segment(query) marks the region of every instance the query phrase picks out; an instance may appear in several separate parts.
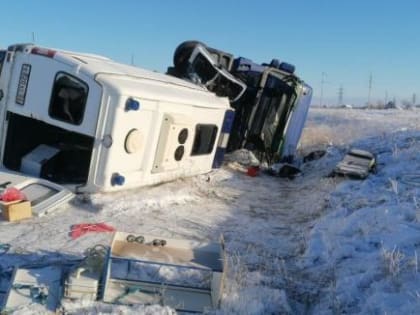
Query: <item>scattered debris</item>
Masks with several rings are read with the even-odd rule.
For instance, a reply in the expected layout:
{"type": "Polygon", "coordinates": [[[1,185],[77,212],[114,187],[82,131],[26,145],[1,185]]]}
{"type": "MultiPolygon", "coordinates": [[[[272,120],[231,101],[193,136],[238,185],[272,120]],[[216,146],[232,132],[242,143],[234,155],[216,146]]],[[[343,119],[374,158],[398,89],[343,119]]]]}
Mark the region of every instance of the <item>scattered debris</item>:
{"type": "Polygon", "coordinates": [[[254,177],[258,176],[261,170],[261,165],[260,161],[256,158],[254,153],[252,151],[245,149],[240,149],[226,155],[225,159],[228,163],[228,166],[232,169],[236,170],[249,176],[254,177]]]}
{"type": "Polygon", "coordinates": [[[0,196],[0,200],[4,202],[9,202],[26,200],[26,198],[24,194],[18,189],[13,187],[9,188],[6,188],[0,196]]]}
{"type": "Polygon", "coordinates": [[[253,152],[249,150],[245,149],[240,149],[238,150],[233,151],[235,152],[230,153],[225,156],[225,160],[228,162],[236,162],[246,167],[255,166],[260,166],[260,162],[253,152]]]}
{"type": "Polygon", "coordinates": [[[202,312],[206,309],[218,306],[222,292],[222,280],[225,268],[224,247],[222,240],[220,244],[212,243],[202,243],[184,240],[167,239],[163,240],[148,236],[117,232],[114,236],[108,258],[103,298],[105,302],[120,304],[132,304],[136,303],[168,305],[182,312],[202,312]]]}
{"type": "Polygon", "coordinates": [[[11,221],[16,221],[32,217],[32,210],[30,202],[26,200],[18,200],[14,201],[6,202],[0,201],[0,206],[4,220],[11,221]]]}
{"type": "MultiPolygon", "coordinates": [[[[164,239],[143,235],[115,232],[110,248],[99,244],[85,252],[85,259],[74,261],[70,265],[54,264],[45,264],[41,267],[15,267],[10,284],[0,309],[7,312],[12,311],[19,307],[34,303],[53,313],[60,307],[66,307],[66,301],[82,300],[87,301],[95,301],[102,298],[104,302],[115,304],[158,304],[171,307],[181,312],[202,312],[219,305],[222,292],[225,267],[224,239],[217,243],[203,243],[194,241],[171,239],[164,239]]],[[[6,253],[11,247],[7,244],[0,244],[0,255],[6,253]]],[[[82,224],[78,226],[84,231],[99,225],[82,224]]],[[[105,229],[110,228],[105,225],[101,225],[105,229]]]]}
{"type": "Polygon", "coordinates": [[[303,163],[305,163],[320,159],[326,154],[326,151],[324,150],[315,150],[317,151],[313,151],[308,154],[304,156],[303,161],[303,163]]]}
{"type": "Polygon", "coordinates": [[[100,280],[103,273],[103,268],[108,250],[104,245],[97,245],[94,247],[87,250],[86,257],[69,275],[65,281],[64,290],[64,297],[73,300],[77,299],[95,301],[98,297],[100,280]]]}
{"type": "Polygon", "coordinates": [[[301,170],[296,166],[291,164],[285,163],[277,163],[275,164],[274,164],[268,169],[268,173],[271,175],[292,179],[301,173],[301,170]]]}
{"type": "Polygon", "coordinates": [[[260,168],[257,166],[251,166],[249,167],[248,167],[247,171],[247,175],[253,177],[255,177],[259,175],[260,168]]]}
{"type": "MultiPolygon", "coordinates": [[[[6,198],[22,198],[29,202],[30,202],[30,207],[34,216],[42,216],[55,210],[66,203],[74,197],[74,194],[65,187],[40,178],[35,178],[17,174],[13,172],[4,169],[0,169],[0,182],[1,182],[0,186],[3,190],[3,193],[10,192],[6,196],[6,198]]],[[[25,205],[27,213],[28,215],[28,205],[25,205]]]]}
{"type": "Polygon", "coordinates": [[[10,250],[11,246],[10,244],[6,243],[0,243],[0,256],[5,254],[10,250]]]}
{"type": "Polygon", "coordinates": [[[62,271],[61,267],[53,266],[46,266],[48,267],[36,268],[16,268],[13,274],[11,284],[6,295],[2,309],[5,311],[12,310],[22,305],[37,304],[43,305],[48,310],[51,312],[55,312],[60,303],[61,293],[61,287],[62,271]]]}
{"type": "Polygon", "coordinates": [[[374,172],[376,168],[376,160],[375,156],[371,153],[367,151],[356,149],[351,149],[345,156],[342,161],[338,163],[333,172],[334,175],[341,175],[348,176],[354,178],[364,179],[368,176],[370,172],[374,172]]]}
{"type": "Polygon", "coordinates": [[[112,232],[116,231],[115,228],[104,223],[82,223],[80,224],[72,225],[70,235],[73,240],[78,238],[83,235],[90,232],[112,232]]]}
{"type": "Polygon", "coordinates": [[[26,200],[25,195],[17,188],[12,187],[10,188],[6,188],[0,196],[0,207],[4,220],[11,221],[17,221],[23,219],[32,217],[32,211],[30,202],[26,200]]]}

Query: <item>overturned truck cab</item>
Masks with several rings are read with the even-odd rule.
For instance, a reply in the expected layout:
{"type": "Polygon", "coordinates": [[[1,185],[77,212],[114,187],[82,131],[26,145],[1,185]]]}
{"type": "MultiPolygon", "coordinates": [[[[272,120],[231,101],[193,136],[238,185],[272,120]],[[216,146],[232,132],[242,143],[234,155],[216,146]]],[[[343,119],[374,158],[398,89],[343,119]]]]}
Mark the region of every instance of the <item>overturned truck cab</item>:
{"type": "Polygon", "coordinates": [[[306,119],[312,96],[312,88],[298,77],[295,73],[295,67],[291,64],[274,59],[269,63],[258,64],[249,59],[241,57],[235,58],[232,54],[210,47],[200,41],[185,41],[176,48],[173,61],[174,65],[168,68],[168,74],[187,80],[196,84],[204,86],[217,95],[228,97],[235,112],[232,130],[226,145],[223,149],[228,152],[243,148],[254,151],[260,160],[265,160],[270,164],[281,162],[292,163],[295,158],[299,142],[306,119]]]}
{"type": "Polygon", "coordinates": [[[69,185],[75,192],[88,192],[111,191],[149,185],[210,171],[220,139],[230,128],[224,121],[231,111],[228,99],[209,92],[204,88],[173,77],[118,63],[102,56],[48,49],[29,44],[18,44],[0,52],[0,119],[2,123],[0,134],[1,161],[3,168],[35,177],[43,178],[56,183],[69,185]]]}

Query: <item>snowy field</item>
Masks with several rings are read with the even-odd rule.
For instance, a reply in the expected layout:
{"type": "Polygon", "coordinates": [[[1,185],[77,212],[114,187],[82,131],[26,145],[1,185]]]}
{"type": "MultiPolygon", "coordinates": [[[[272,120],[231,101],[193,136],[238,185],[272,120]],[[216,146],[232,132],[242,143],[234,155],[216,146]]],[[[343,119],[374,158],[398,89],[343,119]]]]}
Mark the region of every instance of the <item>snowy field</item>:
{"type": "MultiPolygon", "coordinates": [[[[15,223],[0,222],[0,244],[11,244],[11,248],[6,254],[0,254],[0,292],[6,288],[10,269],[14,266],[35,263],[61,262],[82,258],[84,250],[98,244],[110,244],[111,233],[89,233],[73,241],[69,235],[71,224],[105,222],[121,231],[172,238],[182,238],[204,241],[217,241],[222,233],[225,239],[229,265],[220,309],[208,311],[213,314],[418,314],[420,307],[420,279],[418,261],[420,242],[420,111],[336,109],[324,109],[312,108],[302,138],[302,155],[317,149],[323,149],[328,152],[322,159],[302,164],[303,174],[293,180],[277,178],[262,174],[256,177],[250,177],[243,173],[237,162],[229,162],[221,169],[208,174],[129,192],[79,197],[68,206],[47,216],[15,223]],[[350,147],[368,150],[377,155],[379,171],[362,181],[327,176],[350,147]]],[[[67,314],[174,314],[174,310],[164,306],[115,306],[98,302],[66,304],[67,314]]],[[[31,306],[18,309],[14,314],[46,314],[42,309],[31,306]]]]}

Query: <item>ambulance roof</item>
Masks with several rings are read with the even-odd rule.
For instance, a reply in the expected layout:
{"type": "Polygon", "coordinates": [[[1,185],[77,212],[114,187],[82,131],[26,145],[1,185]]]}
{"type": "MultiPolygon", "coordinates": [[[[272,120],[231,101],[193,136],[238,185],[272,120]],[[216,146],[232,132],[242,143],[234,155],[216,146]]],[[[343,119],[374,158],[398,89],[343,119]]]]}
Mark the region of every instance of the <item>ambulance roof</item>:
{"type": "Polygon", "coordinates": [[[227,98],[222,97],[218,97],[213,93],[206,90],[205,88],[184,80],[164,74],[116,62],[106,57],[98,55],[61,50],[36,46],[32,44],[18,44],[9,46],[8,51],[19,51],[51,58],[55,60],[77,68],[77,71],[93,78],[108,89],[111,93],[154,100],[171,102],[210,108],[230,108],[230,104],[227,98]]]}
{"type": "Polygon", "coordinates": [[[112,60],[98,55],[84,54],[62,51],[57,51],[56,59],[71,59],[72,62],[77,62],[81,72],[93,77],[104,86],[110,89],[113,93],[153,100],[157,100],[191,105],[210,108],[229,108],[230,104],[227,98],[218,97],[213,93],[208,91],[204,88],[197,85],[181,79],[160,73],[116,62],[112,60]]]}

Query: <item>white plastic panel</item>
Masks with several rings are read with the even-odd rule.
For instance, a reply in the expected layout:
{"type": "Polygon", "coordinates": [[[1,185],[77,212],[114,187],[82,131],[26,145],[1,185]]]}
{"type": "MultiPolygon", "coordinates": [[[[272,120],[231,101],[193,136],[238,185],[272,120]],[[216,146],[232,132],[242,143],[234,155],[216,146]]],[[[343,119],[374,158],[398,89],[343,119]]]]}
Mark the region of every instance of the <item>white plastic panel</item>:
{"type": "Polygon", "coordinates": [[[152,171],[154,173],[168,171],[176,169],[182,166],[187,159],[188,161],[191,150],[193,135],[194,137],[193,124],[185,116],[173,114],[165,114],[163,118],[155,159],[152,171]],[[187,135],[185,139],[180,139],[181,132],[187,135]]]}
{"type": "Polygon", "coordinates": [[[21,269],[15,269],[14,276],[5,301],[4,306],[5,311],[12,310],[20,306],[35,304],[45,304],[45,308],[50,312],[55,312],[59,304],[60,298],[60,292],[62,271],[60,267],[54,266],[43,267],[45,268],[21,269]],[[39,294],[40,290],[46,295],[44,302],[39,294]]]}
{"type": "Polygon", "coordinates": [[[41,216],[54,210],[74,197],[74,195],[71,191],[60,185],[41,179],[17,174],[1,168],[0,173],[0,194],[5,188],[14,187],[23,192],[28,200],[31,201],[32,211],[33,215],[37,216],[41,216]]]}
{"type": "Polygon", "coordinates": [[[160,239],[147,235],[134,235],[117,231],[114,235],[107,263],[107,272],[104,291],[104,301],[110,303],[126,304],[139,303],[157,303],[170,306],[181,312],[202,312],[213,307],[218,306],[222,292],[222,284],[225,264],[223,238],[220,243],[207,243],[187,240],[171,239],[160,239]],[[165,245],[155,245],[160,244],[163,240],[165,245]]]}

